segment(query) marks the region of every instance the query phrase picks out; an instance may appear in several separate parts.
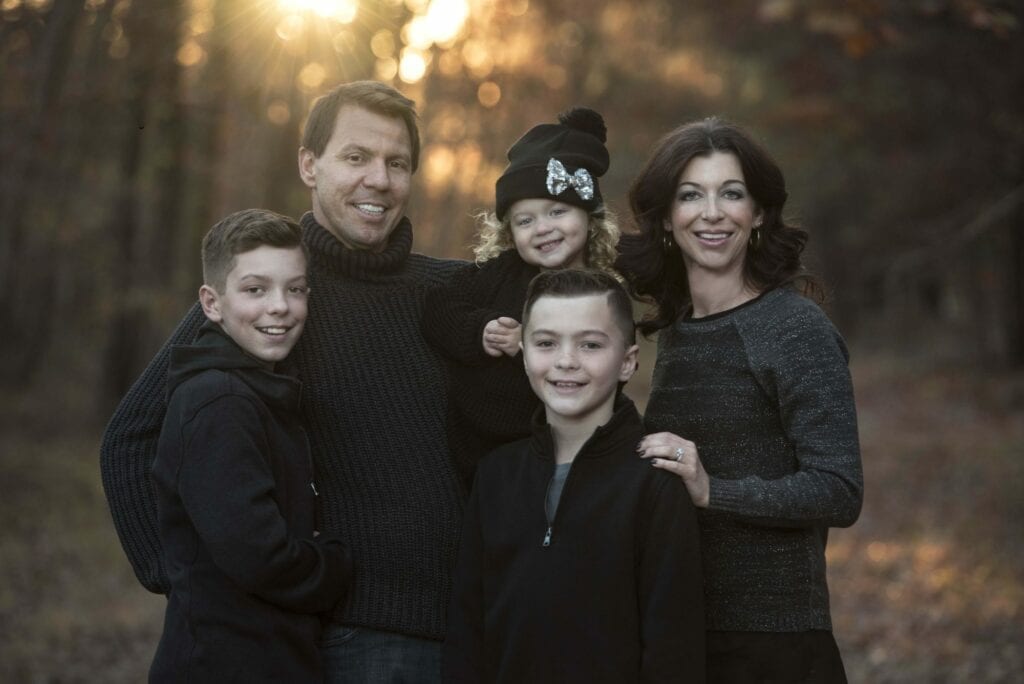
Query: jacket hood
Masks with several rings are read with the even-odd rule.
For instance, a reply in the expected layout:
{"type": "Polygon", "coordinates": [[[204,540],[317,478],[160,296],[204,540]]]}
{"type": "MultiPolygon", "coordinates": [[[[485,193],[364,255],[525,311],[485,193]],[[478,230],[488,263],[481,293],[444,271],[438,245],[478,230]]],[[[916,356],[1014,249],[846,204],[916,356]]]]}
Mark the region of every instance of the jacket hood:
{"type": "Polygon", "coordinates": [[[247,354],[217,323],[207,320],[200,328],[194,343],[190,345],[176,345],[171,348],[168,371],[167,394],[168,399],[178,386],[198,374],[208,370],[232,371],[267,403],[288,410],[297,410],[301,391],[301,383],[294,377],[273,372],[272,365],[247,354]]]}

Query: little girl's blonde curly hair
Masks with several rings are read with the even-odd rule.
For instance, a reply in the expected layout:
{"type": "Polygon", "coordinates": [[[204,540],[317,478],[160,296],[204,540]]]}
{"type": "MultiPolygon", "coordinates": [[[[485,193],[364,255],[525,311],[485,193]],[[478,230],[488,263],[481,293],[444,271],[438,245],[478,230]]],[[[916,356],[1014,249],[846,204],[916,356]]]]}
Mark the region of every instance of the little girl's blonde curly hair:
{"type": "MultiPolygon", "coordinates": [[[[615,268],[620,231],[615,215],[602,206],[588,214],[588,231],[584,254],[585,265],[589,268],[609,273],[621,279],[615,268]]],[[[494,211],[483,211],[475,216],[479,227],[477,244],[473,249],[475,261],[478,265],[496,257],[507,250],[515,248],[512,236],[511,213],[506,213],[505,219],[498,219],[494,211]]]]}

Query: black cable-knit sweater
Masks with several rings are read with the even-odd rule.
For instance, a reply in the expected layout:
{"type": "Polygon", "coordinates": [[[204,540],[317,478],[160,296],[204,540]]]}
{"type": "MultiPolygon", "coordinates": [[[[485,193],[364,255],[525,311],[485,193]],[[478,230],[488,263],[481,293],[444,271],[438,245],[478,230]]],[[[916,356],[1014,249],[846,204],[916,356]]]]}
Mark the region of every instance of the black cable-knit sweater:
{"type": "Polygon", "coordinates": [[[515,249],[510,249],[482,264],[467,264],[445,285],[428,294],[423,316],[423,331],[427,340],[447,359],[450,377],[448,420],[448,436],[453,458],[468,491],[478,461],[496,447],[529,436],[531,429],[531,418],[539,403],[524,371],[522,355],[493,357],[483,351],[482,334],[487,322],[507,316],[520,322],[528,284],[540,269],[524,262],[515,249]]]}
{"type": "MultiPolygon", "coordinates": [[[[290,358],[304,383],[303,411],[321,491],[321,530],[342,538],[351,550],[354,563],[353,585],[348,598],[332,615],[336,622],[434,639],[444,638],[445,613],[464,500],[448,453],[445,432],[445,381],[442,362],[420,333],[421,310],[427,291],[445,282],[464,262],[440,260],[411,252],[413,227],[404,219],[380,253],[349,250],[307,213],[301,221],[310,251],[310,311],[305,330],[290,358]]],[[[165,592],[168,585],[156,532],[156,512],[149,474],[166,406],[164,398],[170,345],[191,342],[205,318],[196,304],[124,398],[107,427],[100,453],[103,483],[121,541],[141,582],[152,591],[165,592]]]]}

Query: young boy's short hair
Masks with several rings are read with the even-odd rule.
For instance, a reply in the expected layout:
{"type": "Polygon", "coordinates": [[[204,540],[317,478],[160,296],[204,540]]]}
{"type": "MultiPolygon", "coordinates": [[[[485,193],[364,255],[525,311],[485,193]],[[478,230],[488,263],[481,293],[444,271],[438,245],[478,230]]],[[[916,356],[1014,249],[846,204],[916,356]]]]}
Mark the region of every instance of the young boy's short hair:
{"type": "Polygon", "coordinates": [[[541,296],[566,297],[576,297],[605,294],[615,323],[622,333],[626,348],[636,343],[635,326],[631,300],[621,283],[608,273],[602,271],[575,269],[543,271],[535,277],[528,286],[522,318],[522,328],[526,330],[533,305],[541,296]]]}
{"type": "Polygon", "coordinates": [[[231,214],[216,223],[204,237],[201,251],[204,283],[219,292],[223,292],[228,274],[234,266],[236,256],[262,246],[285,248],[301,247],[308,260],[308,252],[302,240],[302,228],[290,218],[265,209],[246,209],[231,214]]]}

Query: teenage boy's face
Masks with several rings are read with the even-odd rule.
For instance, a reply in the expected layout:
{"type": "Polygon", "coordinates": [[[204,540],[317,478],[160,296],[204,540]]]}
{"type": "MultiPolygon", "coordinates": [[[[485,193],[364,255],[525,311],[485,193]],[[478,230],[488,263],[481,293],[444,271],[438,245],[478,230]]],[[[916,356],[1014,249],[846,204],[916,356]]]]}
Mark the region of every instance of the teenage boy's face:
{"type": "Polygon", "coordinates": [[[531,386],[546,407],[548,422],[552,424],[589,424],[594,429],[607,422],[611,416],[618,383],[627,381],[636,370],[637,345],[628,346],[619,327],[615,324],[606,294],[572,297],[541,296],[532,306],[523,338],[524,363],[531,386]]]}
{"type": "Polygon", "coordinates": [[[253,357],[265,362],[274,363],[286,357],[300,336],[306,319],[309,289],[307,285],[306,260],[301,248],[281,248],[264,245],[253,250],[236,255],[234,268],[228,273],[223,293],[204,284],[200,290],[200,300],[207,317],[220,325],[240,347],[253,357]]]}

